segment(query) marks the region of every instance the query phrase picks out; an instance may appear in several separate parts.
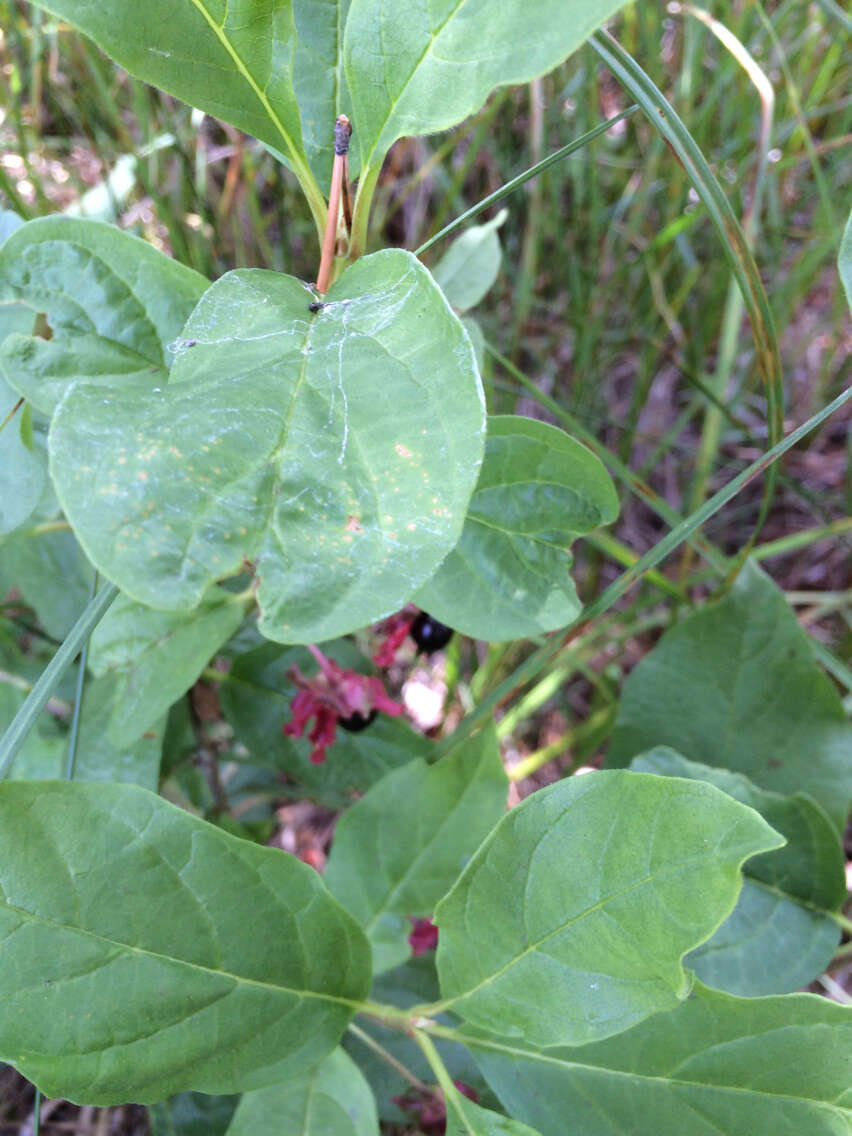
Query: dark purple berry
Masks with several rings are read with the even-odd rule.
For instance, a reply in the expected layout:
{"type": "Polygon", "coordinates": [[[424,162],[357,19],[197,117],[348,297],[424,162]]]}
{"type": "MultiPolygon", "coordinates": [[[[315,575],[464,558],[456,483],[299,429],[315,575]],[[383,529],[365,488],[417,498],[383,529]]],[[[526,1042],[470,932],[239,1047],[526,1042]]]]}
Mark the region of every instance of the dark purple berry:
{"type": "Polygon", "coordinates": [[[377,716],[378,710],[374,708],[366,716],[359,711],[354,711],[349,717],[337,720],[340,727],[349,732],[355,733],[360,732],[367,728],[377,716]]]}
{"type": "Polygon", "coordinates": [[[421,611],[415,619],[409,632],[420,650],[427,654],[437,651],[447,645],[453,634],[453,629],[440,622],[425,611],[421,611]]]}

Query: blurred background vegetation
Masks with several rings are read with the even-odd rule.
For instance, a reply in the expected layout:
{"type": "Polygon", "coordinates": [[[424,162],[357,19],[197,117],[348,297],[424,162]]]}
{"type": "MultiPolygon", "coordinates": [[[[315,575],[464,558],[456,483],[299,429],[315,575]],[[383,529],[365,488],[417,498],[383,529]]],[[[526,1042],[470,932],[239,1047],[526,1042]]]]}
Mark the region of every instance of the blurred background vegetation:
{"type": "MultiPolygon", "coordinates": [[[[685,516],[767,447],[766,413],[750,330],[736,299],[720,242],[677,159],[642,113],[636,113],[508,198],[501,276],[476,313],[488,347],[483,365],[490,409],[582,424],[672,511],[685,516]]],[[[711,0],[703,10],[671,3],[629,6],[611,29],[673,103],[700,147],[750,236],[775,317],[784,374],[786,431],[801,423],[848,385],[852,367],[850,323],[835,264],[842,228],[852,203],[852,20],[834,0],[711,0]]],[[[291,174],[252,138],[132,79],[68,26],[18,0],[0,0],[0,205],[28,218],[59,212],[113,221],[214,279],[235,266],[263,266],[313,280],[319,263],[313,224],[291,174]]],[[[587,46],[556,71],[533,85],[496,92],[482,111],[450,134],[397,142],[389,156],[376,199],[372,244],[415,248],[465,209],[543,157],[629,105],[629,99],[587,46]]],[[[784,459],[774,504],[756,551],[813,636],[819,656],[850,705],[850,551],[852,544],[848,406],[784,459]]],[[[684,605],[707,594],[719,583],[695,554],[675,556],[607,616],[567,666],[536,686],[499,724],[513,759],[566,753],[565,768],[596,759],[611,727],[621,679],[684,605]]],[[[577,554],[580,595],[593,596],[669,528],[638,483],[622,493],[622,516],[612,530],[584,543],[577,554]]],[[[516,664],[525,644],[485,649],[468,643],[451,650],[445,680],[460,712],[516,664]]],[[[709,522],[704,534],[726,555],[747,544],[759,513],[761,486],[755,482],[709,522]]],[[[45,1115],[43,1130],[127,1134],[147,1131],[144,1109],[45,1115]]],[[[13,1079],[0,1084],[0,1136],[24,1134],[28,1088],[13,1079]]],[[[447,246],[439,242],[423,259],[433,265],[447,246]]],[[[539,777],[559,776],[558,763],[539,777]]]]}

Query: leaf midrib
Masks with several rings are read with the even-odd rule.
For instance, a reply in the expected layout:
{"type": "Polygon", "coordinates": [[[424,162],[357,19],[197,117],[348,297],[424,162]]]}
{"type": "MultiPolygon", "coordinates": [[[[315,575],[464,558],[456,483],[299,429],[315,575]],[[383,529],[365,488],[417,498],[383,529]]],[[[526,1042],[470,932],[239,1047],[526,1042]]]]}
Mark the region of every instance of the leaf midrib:
{"type": "MultiPolygon", "coordinates": [[[[294,996],[338,1004],[357,1010],[363,1005],[360,1000],[314,991],[298,989],[246,977],[227,970],[215,968],[150,949],[127,944],[86,928],[65,924],[36,914],[5,901],[1,908],[19,915],[23,920],[37,923],[55,930],[65,931],[119,950],[198,971],[219,978],[230,979],[236,984],[294,996]]],[[[55,980],[56,986],[66,980],[61,977],[55,980]]]]}
{"type": "MultiPolygon", "coordinates": [[[[432,51],[436,42],[449,22],[454,19],[467,0],[458,0],[457,4],[447,15],[444,20],[431,35],[420,56],[414,63],[405,82],[394,97],[390,98],[387,112],[381,123],[370,151],[363,163],[365,170],[370,167],[382,137],[395,112],[398,105],[423,62],[432,51]]],[[[361,177],[365,178],[363,170],[361,177]]]]}
{"type": "Polygon", "coordinates": [[[223,27],[216,23],[201,0],[189,0],[202,16],[218,39],[238,70],[253,92],[271,121],[284,140],[290,152],[291,158],[295,158],[301,166],[299,151],[289,133],[264,92],[259,86],[226,34],[223,27]]]}
{"type": "MultiPolygon", "coordinates": [[[[776,1101],[787,1101],[799,1105],[814,1105],[830,1110],[844,1119],[852,1116],[852,1110],[832,1102],[810,1097],[798,1097],[780,1093],[773,1093],[750,1086],[721,1085],[713,1082],[692,1081],[660,1074],[637,1073],[633,1071],[571,1061],[562,1058],[552,1057],[535,1050],[527,1050],[476,1037],[456,1033],[454,1039],[472,1048],[486,1049],[515,1058],[549,1065],[572,1072],[588,1072],[611,1077],[657,1083],[668,1088],[675,1086],[687,1089],[693,1088],[723,1093],[744,1094],[776,1101]]],[[[690,1055],[684,1060],[690,1060],[706,1054],[708,1050],[700,1050],[690,1055]]],[[[757,1035],[750,1035],[750,1040],[775,1032],[775,1028],[757,1035]]],[[[720,1047],[745,1039],[736,1038],[729,1042],[719,1042],[720,1047]]],[[[711,1049],[719,1047],[714,1044],[711,1049]]]]}
{"type": "MultiPolygon", "coordinates": [[[[595,913],[604,909],[606,905],[676,871],[681,871],[695,865],[705,864],[711,857],[707,854],[689,858],[655,873],[648,875],[617,892],[611,893],[529,945],[521,952],[513,957],[501,967],[469,989],[442,1000],[441,1007],[446,1008],[471,998],[482,989],[496,982],[506,973],[530,955],[538,953],[543,945],[573,925],[595,913]]],[[[761,849],[752,849],[735,862],[735,867],[740,869],[747,858],[760,853],[761,849]]],[[[714,847],[717,851],[724,838],[724,834],[714,847]]],[[[717,923],[717,929],[723,920],[717,923]]],[[[681,954],[680,963],[683,971],[681,954]]],[[[682,953],[686,954],[690,947],[682,953]]]]}

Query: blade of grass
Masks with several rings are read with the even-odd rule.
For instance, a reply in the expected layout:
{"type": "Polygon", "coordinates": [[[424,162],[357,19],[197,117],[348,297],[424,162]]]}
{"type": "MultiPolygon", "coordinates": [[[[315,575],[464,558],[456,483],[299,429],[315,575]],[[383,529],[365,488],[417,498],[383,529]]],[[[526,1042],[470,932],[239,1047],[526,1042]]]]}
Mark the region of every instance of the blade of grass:
{"type": "Polygon", "coordinates": [[[493,689],[490,693],[460,724],[453,733],[441,740],[436,747],[435,758],[440,757],[469,736],[486,721],[491,719],[496,708],[522,684],[531,680],[584,628],[611,608],[649,569],[654,568],[681,545],[752,480],[772,467],[777,460],[811,431],[852,400],[852,387],[848,389],[753,462],[692,514],[681,522],[611,584],[567,627],[556,633],[521,663],[509,677],[493,689]]]}
{"type": "MultiPolygon", "coordinates": [[[[607,32],[596,32],[588,42],[615,77],[638,103],[679,160],[715,226],[722,243],[723,250],[741,290],[751,325],[766,396],[768,433],[771,446],[775,446],[783,436],[783,387],[780,357],[773,316],[760,275],[744,234],[723,191],[691,134],[662,93],[635,60],[607,32]]],[[[774,491],[776,473],[774,465],[770,465],[761,511],[752,536],[754,540],[768,513],[774,491]]]]}
{"type": "Polygon", "coordinates": [[[113,584],[107,584],[93,597],[37,681],[0,741],[0,780],[5,778],[18,751],[36,722],[39,714],[58,685],[59,681],[118,594],[118,590],[113,584]]]}
{"type": "Polygon", "coordinates": [[[575,152],[607,131],[614,125],[637,110],[639,106],[631,106],[624,111],[600,124],[595,128],[558,150],[508,182],[498,190],[488,195],[443,228],[415,250],[415,255],[420,256],[436,243],[487,208],[503,199],[541,172],[570,154],[575,152]]]}

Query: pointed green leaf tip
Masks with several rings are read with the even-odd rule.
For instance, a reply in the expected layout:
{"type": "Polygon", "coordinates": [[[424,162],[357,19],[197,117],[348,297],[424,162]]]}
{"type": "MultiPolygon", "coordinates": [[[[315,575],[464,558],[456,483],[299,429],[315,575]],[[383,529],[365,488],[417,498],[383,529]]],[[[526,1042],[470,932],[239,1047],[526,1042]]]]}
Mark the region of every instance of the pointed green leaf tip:
{"type": "Polygon", "coordinates": [[[242,270],[225,275],[205,293],[182,332],[182,343],[166,388],[116,394],[100,386],[78,384],[61,403],[51,431],[51,469],[60,500],[84,548],[103,573],[137,601],[166,609],[192,608],[215,580],[238,572],[247,559],[257,567],[263,634],[281,642],[318,642],[352,631],[401,608],[457,542],[482,458],[484,427],[483,393],[470,342],[426,269],[407,251],[387,250],[359,260],[331,289],[320,312],[310,312],[311,295],[298,279],[262,270],[242,270]]]}
{"type": "Polygon", "coordinates": [[[0,969],[0,1055],[49,1095],[92,1104],[157,1101],[184,1089],[223,1094],[264,1086],[318,1062],[336,1046],[358,1002],[366,996],[370,979],[370,951],[361,929],[328,893],[317,874],[291,855],[238,840],[137,787],[56,782],[0,784],[0,937],[3,941],[3,965],[0,969]]]}
{"type": "Polygon", "coordinates": [[[739,867],[749,856],[781,846],[783,839],[755,812],[707,784],[626,772],[603,772],[568,779],[535,794],[506,815],[482,846],[434,915],[440,929],[437,961],[442,993],[452,1010],[477,1026],[504,1036],[521,1036],[535,1045],[581,1044],[619,1032],[654,1013],[671,1008],[688,994],[692,979],[680,963],[684,954],[710,936],[734,907],[742,882],[739,867]]]}

